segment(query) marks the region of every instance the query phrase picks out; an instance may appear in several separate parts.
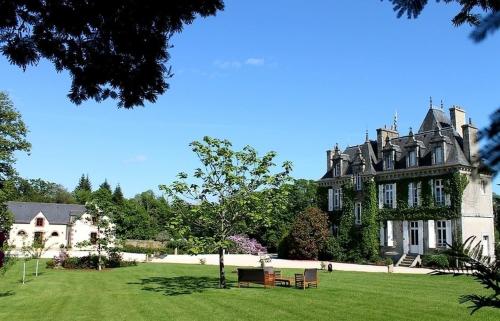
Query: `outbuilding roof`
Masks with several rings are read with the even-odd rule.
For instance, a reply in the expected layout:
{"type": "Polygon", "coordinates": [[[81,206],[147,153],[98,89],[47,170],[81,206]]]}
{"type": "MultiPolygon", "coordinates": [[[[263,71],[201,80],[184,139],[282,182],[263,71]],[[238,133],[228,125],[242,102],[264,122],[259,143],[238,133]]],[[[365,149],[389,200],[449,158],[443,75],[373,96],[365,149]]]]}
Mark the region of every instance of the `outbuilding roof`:
{"type": "Polygon", "coordinates": [[[33,218],[40,212],[44,215],[50,224],[65,225],[70,222],[70,216],[79,216],[84,213],[86,209],[84,205],[72,204],[43,203],[35,202],[16,202],[12,201],[7,203],[8,210],[12,212],[16,223],[30,223],[33,218]]]}

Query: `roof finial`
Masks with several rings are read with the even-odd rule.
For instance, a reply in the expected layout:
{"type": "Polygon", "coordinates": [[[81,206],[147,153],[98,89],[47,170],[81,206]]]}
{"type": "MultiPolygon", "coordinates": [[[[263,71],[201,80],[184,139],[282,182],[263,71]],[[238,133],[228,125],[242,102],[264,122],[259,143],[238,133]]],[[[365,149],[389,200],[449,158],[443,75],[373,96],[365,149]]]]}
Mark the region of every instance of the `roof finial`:
{"type": "Polygon", "coordinates": [[[394,131],[397,131],[398,121],[398,115],[397,110],[394,115],[394,126],[393,124],[394,128],[394,131]]]}
{"type": "Polygon", "coordinates": [[[413,134],[414,136],[413,131],[411,126],[409,129],[409,136],[413,136],[413,134]]]}
{"type": "Polygon", "coordinates": [[[432,109],[433,102],[432,101],[432,96],[430,96],[429,104],[429,108],[432,109]]]}
{"type": "Polygon", "coordinates": [[[365,136],[365,142],[369,142],[368,129],[366,129],[365,136]]]}
{"type": "Polygon", "coordinates": [[[441,109],[444,109],[444,106],[442,98],[440,103],[441,109]]]}

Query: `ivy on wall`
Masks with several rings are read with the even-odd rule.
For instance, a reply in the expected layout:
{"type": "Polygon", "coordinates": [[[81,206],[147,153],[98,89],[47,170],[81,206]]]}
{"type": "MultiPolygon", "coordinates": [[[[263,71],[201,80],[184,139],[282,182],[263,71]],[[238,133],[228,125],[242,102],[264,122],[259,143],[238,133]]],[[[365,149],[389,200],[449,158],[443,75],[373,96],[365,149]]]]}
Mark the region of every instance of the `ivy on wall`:
{"type": "Polygon", "coordinates": [[[408,184],[416,179],[401,179],[396,182],[397,206],[395,209],[385,208],[379,210],[379,220],[418,220],[451,219],[461,217],[461,206],[463,193],[468,183],[468,178],[464,175],[457,172],[455,173],[432,177],[428,177],[420,178],[421,186],[421,206],[412,207],[408,207],[408,184]],[[432,192],[431,179],[444,179],[444,192],[450,196],[451,205],[447,206],[435,206],[432,192]]]}
{"type": "Polygon", "coordinates": [[[379,257],[379,222],[385,220],[420,220],[453,219],[461,216],[461,206],[463,193],[468,183],[467,175],[456,173],[439,176],[419,178],[418,180],[421,184],[420,196],[421,200],[421,206],[409,207],[408,202],[408,186],[411,181],[415,183],[416,179],[400,179],[396,181],[396,190],[397,208],[378,208],[378,185],[373,179],[368,180],[363,183],[362,191],[355,191],[352,181],[342,185],[342,209],[330,212],[330,220],[339,226],[338,243],[348,258],[362,258],[373,261],[379,257]],[[430,179],[444,179],[444,192],[450,196],[451,206],[435,206],[430,179]],[[355,225],[354,202],[362,201],[362,214],[361,225],[355,225]]]}
{"type": "Polygon", "coordinates": [[[354,203],[355,193],[353,184],[350,182],[342,185],[342,213],[340,218],[339,235],[338,237],[341,247],[346,250],[352,249],[353,244],[353,234],[355,234],[354,217],[354,203]]]}
{"type": "Polygon", "coordinates": [[[373,178],[363,183],[364,198],[362,205],[362,225],[361,248],[361,252],[363,256],[370,260],[374,260],[379,257],[379,237],[378,233],[379,229],[378,212],[378,203],[377,188],[373,178]]]}

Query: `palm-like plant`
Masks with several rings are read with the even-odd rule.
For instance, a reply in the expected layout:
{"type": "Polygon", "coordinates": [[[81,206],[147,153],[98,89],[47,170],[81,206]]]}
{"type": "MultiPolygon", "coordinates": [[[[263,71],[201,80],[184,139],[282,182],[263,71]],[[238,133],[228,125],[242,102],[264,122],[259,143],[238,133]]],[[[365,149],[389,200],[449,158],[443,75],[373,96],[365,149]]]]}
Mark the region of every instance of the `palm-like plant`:
{"type": "Polygon", "coordinates": [[[449,248],[446,252],[454,266],[447,268],[441,268],[435,271],[436,274],[440,274],[453,272],[455,275],[464,274],[473,276],[475,280],[482,284],[484,288],[492,291],[491,295],[486,295],[470,294],[461,296],[459,300],[462,303],[471,302],[471,314],[484,307],[491,307],[500,308],[500,261],[498,258],[494,259],[483,254],[483,245],[479,242],[474,245],[475,236],[471,236],[464,242],[454,241],[453,244],[448,244],[449,248]]]}

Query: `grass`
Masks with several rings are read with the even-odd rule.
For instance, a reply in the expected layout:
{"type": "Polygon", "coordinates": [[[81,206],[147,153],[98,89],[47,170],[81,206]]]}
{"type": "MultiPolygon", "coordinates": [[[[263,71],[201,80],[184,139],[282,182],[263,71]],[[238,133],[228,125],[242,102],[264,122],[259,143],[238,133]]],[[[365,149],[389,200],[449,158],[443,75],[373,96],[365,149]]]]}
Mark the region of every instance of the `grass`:
{"type": "MultiPolygon", "coordinates": [[[[0,278],[0,320],[209,320],[455,320],[500,320],[500,311],[485,307],[471,316],[466,304],[458,304],[459,295],[484,292],[480,285],[468,277],[412,275],[347,272],[320,272],[320,285],[318,289],[299,290],[291,288],[264,289],[259,286],[244,288],[235,288],[236,275],[229,272],[235,268],[227,267],[231,290],[216,290],[218,271],[216,266],[160,264],[141,264],[137,266],[102,271],[48,270],[42,268],[41,273],[37,278],[30,275],[25,286],[20,283],[22,265],[18,264],[10,269],[5,276],[0,278]]],[[[29,262],[29,271],[33,270],[34,262],[29,262]]],[[[286,270],[285,273],[292,274],[294,270],[286,270]]]]}

